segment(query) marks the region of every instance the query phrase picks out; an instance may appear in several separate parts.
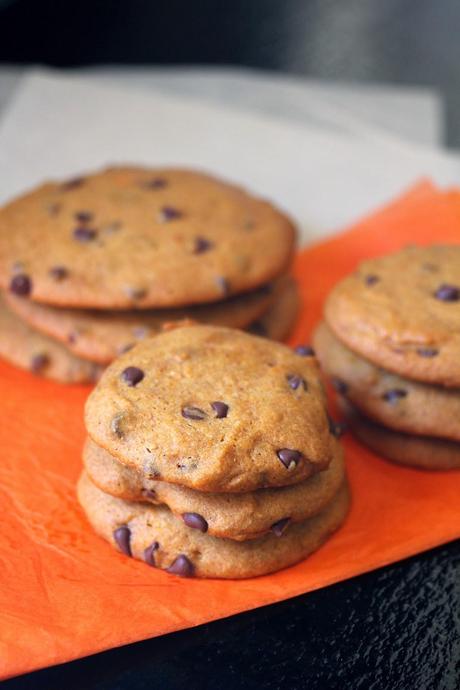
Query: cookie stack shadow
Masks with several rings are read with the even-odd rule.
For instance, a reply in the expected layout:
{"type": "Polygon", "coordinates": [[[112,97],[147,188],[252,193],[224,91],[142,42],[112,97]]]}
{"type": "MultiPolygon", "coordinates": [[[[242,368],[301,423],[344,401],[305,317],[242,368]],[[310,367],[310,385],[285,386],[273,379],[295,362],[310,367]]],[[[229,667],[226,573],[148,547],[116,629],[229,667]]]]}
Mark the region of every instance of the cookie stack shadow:
{"type": "Polygon", "coordinates": [[[344,521],[350,500],[338,430],[328,415],[316,361],[309,347],[299,347],[296,351],[263,338],[222,327],[193,325],[175,329],[138,344],[107,369],[87,401],[85,418],[88,435],[83,454],[84,466],[78,489],[80,503],[95,531],[121,552],[176,575],[191,577],[245,578],[272,572],[300,561],[319,547],[344,521]]]}
{"type": "Polygon", "coordinates": [[[295,247],[295,228],[289,219],[272,205],[216,178],[192,171],[117,167],[58,183],[48,183],[9,203],[0,211],[0,287],[4,290],[0,300],[0,356],[13,364],[50,378],[66,383],[95,381],[109,362],[141,340],[161,332],[164,326],[187,320],[248,330],[280,341],[286,338],[299,310],[296,283],[287,275],[295,247]]]}
{"type": "Polygon", "coordinates": [[[431,470],[460,469],[460,365],[458,343],[460,328],[460,248],[455,246],[433,246],[421,248],[413,246],[393,254],[367,261],[334,288],[325,305],[325,318],[314,334],[313,343],[322,368],[337,392],[339,406],[351,431],[374,452],[400,464],[431,470]]]}

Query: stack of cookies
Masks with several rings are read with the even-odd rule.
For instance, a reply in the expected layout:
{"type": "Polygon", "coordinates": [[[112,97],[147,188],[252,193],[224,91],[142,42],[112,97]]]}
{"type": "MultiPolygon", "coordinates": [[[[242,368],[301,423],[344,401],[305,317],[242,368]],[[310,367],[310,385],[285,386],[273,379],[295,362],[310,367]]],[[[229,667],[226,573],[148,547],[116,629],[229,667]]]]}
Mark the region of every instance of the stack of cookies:
{"type": "Polygon", "coordinates": [[[352,431],[374,451],[399,463],[433,470],[460,468],[460,309],[460,246],[432,246],[423,248],[409,247],[397,253],[364,262],[357,271],[338,284],[328,298],[325,309],[325,322],[318,327],[313,341],[322,366],[340,396],[340,403],[352,431]]]}
{"type": "Polygon", "coordinates": [[[161,331],[164,324],[185,319],[246,329],[277,339],[285,338],[295,319],[298,303],[296,286],[287,275],[295,245],[295,230],[290,220],[270,204],[216,178],[191,171],[119,167],[58,183],[48,183],[8,204],[0,213],[0,287],[4,290],[0,303],[0,356],[17,365],[61,382],[79,382],[95,380],[107,364],[137,341],[161,331]]]}
{"type": "Polygon", "coordinates": [[[349,499],[338,429],[327,414],[317,363],[310,348],[303,346],[293,350],[263,338],[227,328],[205,325],[191,325],[174,329],[140,343],[109,366],[87,401],[85,418],[88,436],[84,451],[84,469],[78,489],[80,503],[96,532],[125,554],[180,576],[243,578],[278,570],[301,560],[321,545],[341,524],[347,512],[349,499]]]}

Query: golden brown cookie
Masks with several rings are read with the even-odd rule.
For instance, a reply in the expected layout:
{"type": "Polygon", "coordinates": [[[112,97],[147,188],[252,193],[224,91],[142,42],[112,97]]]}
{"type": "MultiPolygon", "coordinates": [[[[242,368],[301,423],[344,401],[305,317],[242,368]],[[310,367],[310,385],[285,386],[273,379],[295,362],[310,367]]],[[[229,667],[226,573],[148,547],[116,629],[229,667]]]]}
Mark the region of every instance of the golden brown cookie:
{"type": "Polygon", "coordinates": [[[329,327],[323,322],[314,333],[313,344],[322,368],[331,381],[336,390],[367,416],[389,428],[413,434],[439,437],[460,441],[460,391],[409,380],[383,370],[354,353],[337,339],[329,327]]]}
{"type": "Polygon", "coordinates": [[[14,365],[50,379],[63,383],[92,383],[96,381],[102,372],[102,368],[94,363],[78,358],[57,342],[33,330],[19,318],[8,310],[0,295],[0,357],[14,365]]]}
{"type": "Polygon", "coordinates": [[[173,330],[143,341],[110,365],[88,399],[85,413],[86,427],[91,438],[121,462],[131,466],[152,479],[168,481],[199,490],[217,492],[240,492],[269,487],[294,484],[327,467],[332,459],[334,442],[331,432],[316,360],[278,343],[235,330],[203,325],[196,325],[173,330]]]}
{"type": "Polygon", "coordinates": [[[296,232],[291,221],[268,202],[252,196],[239,188],[208,175],[187,170],[115,167],[62,182],[45,184],[6,205],[0,213],[0,287],[37,301],[57,306],[110,309],[174,307],[221,300],[230,296],[258,288],[285,272],[292,258],[296,232]]]}
{"type": "Polygon", "coordinates": [[[267,337],[273,340],[283,341],[287,339],[295,324],[300,307],[300,298],[297,284],[293,278],[286,277],[277,281],[274,287],[274,300],[265,313],[260,316],[247,330],[253,334],[267,337]]]}
{"type": "Polygon", "coordinates": [[[79,500],[94,530],[116,548],[125,554],[176,575],[215,578],[242,578],[258,576],[284,568],[301,560],[317,549],[342,523],[348,511],[349,499],[347,484],[343,483],[336,496],[317,516],[291,526],[279,537],[273,534],[242,542],[214,537],[189,528],[165,507],[124,501],[106,494],[96,487],[84,472],[79,482],[78,491],[79,500]]]}
{"type": "Polygon", "coordinates": [[[349,428],[355,436],[377,454],[400,464],[427,470],[443,470],[460,469],[460,444],[454,441],[408,434],[391,430],[367,418],[351,405],[342,399],[339,405],[349,428]]]}
{"type": "Polygon", "coordinates": [[[363,357],[388,370],[408,378],[451,387],[460,387],[460,246],[431,246],[427,247],[410,247],[396,253],[364,262],[358,267],[357,271],[337,284],[326,301],[325,314],[326,321],[338,338],[363,357]]]}
{"type": "Polygon", "coordinates": [[[253,492],[236,494],[200,492],[174,484],[148,479],[140,473],[120,463],[107,452],[88,439],[84,447],[83,458],[86,471],[93,483],[106,493],[125,500],[150,502],[156,505],[165,505],[188,526],[217,537],[232,539],[239,541],[258,537],[271,530],[276,534],[281,534],[287,527],[319,513],[332,499],[345,479],[343,452],[339,443],[335,443],[335,453],[329,468],[296,485],[274,489],[263,489],[253,492]]]}
{"type": "Polygon", "coordinates": [[[200,322],[242,329],[264,313],[276,297],[292,279],[286,277],[280,279],[272,286],[268,286],[244,295],[237,296],[221,302],[180,309],[116,311],[65,309],[38,303],[6,292],[5,297],[8,306],[21,318],[34,328],[63,343],[76,355],[104,364],[108,364],[138,341],[162,331],[164,325],[187,319],[200,322]]]}

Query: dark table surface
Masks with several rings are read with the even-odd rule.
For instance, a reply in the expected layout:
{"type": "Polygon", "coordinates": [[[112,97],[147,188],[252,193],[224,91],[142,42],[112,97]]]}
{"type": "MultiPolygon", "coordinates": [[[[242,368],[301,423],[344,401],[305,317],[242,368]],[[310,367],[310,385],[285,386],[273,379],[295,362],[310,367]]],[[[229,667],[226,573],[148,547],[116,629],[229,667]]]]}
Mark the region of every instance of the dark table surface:
{"type": "MultiPolygon", "coordinates": [[[[394,690],[458,690],[460,686],[460,541],[406,561],[302,597],[189,630],[154,639],[7,681],[2,686],[16,690],[104,690],[158,688],[232,688],[280,688],[394,690]]],[[[0,0],[0,62],[28,62],[72,66],[99,63],[201,63],[240,64],[323,78],[422,84],[439,88],[447,103],[448,144],[460,144],[460,3],[456,0],[384,0],[233,0],[228,2],[167,0],[83,0],[73,4],[58,0],[0,0]]],[[[155,601],[146,615],[155,616],[155,601]]]]}

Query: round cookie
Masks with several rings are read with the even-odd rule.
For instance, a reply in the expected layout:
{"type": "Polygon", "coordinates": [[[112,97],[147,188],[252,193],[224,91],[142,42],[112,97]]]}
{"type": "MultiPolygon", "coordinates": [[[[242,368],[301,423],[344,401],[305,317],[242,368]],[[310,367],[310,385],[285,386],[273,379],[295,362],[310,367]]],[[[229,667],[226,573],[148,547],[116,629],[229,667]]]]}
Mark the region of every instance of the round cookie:
{"type": "Polygon", "coordinates": [[[136,342],[161,331],[164,325],[188,319],[198,322],[213,324],[242,329],[265,312],[275,298],[292,279],[286,277],[280,279],[271,287],[267,286],[251,293],[234,297],[222,302],[180,309],[113,311],[67,309],[41,304],[7,292],[4,296],[9,307],[32,327],[66,344],[67,348],[77,355],[107,365],[136,342]]]}
{"type": "Polygon", "coordinates": [[[318,515],[291,527],[279,537],[274,534],[243,542],[217,538],[189,528],[174,517],[168,508],[124,501],[110,496],[96,487],[84,472],[79,482],[78,489],[79,500],[94,530],[118,549],[128,555],[176,575],[215,578],[242,578],[258,576],[282,569],[301,560],[317,549],[344,522],[349,506],[348,486],[344,483],[335,497],[318,515]]]}
{"type": "Polygon", "coordinates": [[[359,440],[370,448],[373,452],[399,464],[426,470],[443,470],[460,469],[460,444],[454,441],[429,437],[425,437],[407,434],[390,430],[372,421],[359,413],[357,409],[344,401],[340,401],[340,408],[351,431],[359,440]]]}
{"type": "Polygon", "coordinates": [[[251,324],[247,330],[253,334],[267,337],[273,340],[283,341],[288,337],[295,324],[298,314],[300,306],[300,298],[297,284],[293,278],[286,277],[276,282],[274,289],[274,300],[265,313],[261,317],[251,324]]]}
{"type": "Polygon", "coordinates": [[[229,296],[258,288],[284,273],[292,257],[295,241],[295,228],[288,218],[266,201],[250,195],[241,189],[211,176],[188,170],[115,167],[60,183],[47,183],[6,205],[0,213],[0,287],[31,298],[36,301],[58,306],[111,309],[174,307],[221,300],[229,296]]]}
{"type": "Polygon", "coordinates": [[[460,418],[460,391],[409,380],[385,371],[355,354],[338,340],[326,324],[322,322],[314,334],[313,344],[322,368],[331,381],[336,390],[367,416],[392,429],[412,434],[440,437],[460,441],[460,428],[458,422],[460,418]]]}
{"type": "Polygon", "coordinates": [[[326,321],[338,338],[359,354],[379,366],[408,378],[451,387],[460,387],[460,246],[432,246],[428,247],[409,247],[397,253],[363,262],[357,271],[337,284],[328,297],[325,308],[326,321]]]}
{"type": "Polygon", "coordinates": [[[63,346],[48,337],[36,332],[7,309],[0,295],[0,357],[14,365],[53,380],[63,383],[94,383],[102,373],[102,368],[94,363],[77,358],[63,346]]]}
{"type": "Polygon", "coordinates": [[[294,484],[327,467],[332,459],[334,443],[316,361],[313,356],[303,356],[283,345],[239,331],[211,326],[193,325],[166,332],[138,344],[111,364],[87,400],[85,414],[86,427],[91,438],[121,462],[131,466],[151,478],[176,483],[203,491],[222,492],[241,492],[274,486],[294,484]]]}
{"type": "Polygon", "coordinates": [[[328,469],[318,473],[303,482],[288,487],[273,489],[263,489],[253,492],[237,494],[200,492],[175,484],[147,479],[138,472],[120,463],[107,452],[88,439],[84,447],[83,458],[85,469],[92,482],[103,491],[115,497],[130,501],[144,501],[159,505],[165,505],[188,526],[218,537],[240,541],[255,538],[271,530],[276,534],[282,533],[287,527],[311,517],[321,511],[332,499],[345,479],[345,470],[341,445],[336,441],[334,456],[328,469]]]}

